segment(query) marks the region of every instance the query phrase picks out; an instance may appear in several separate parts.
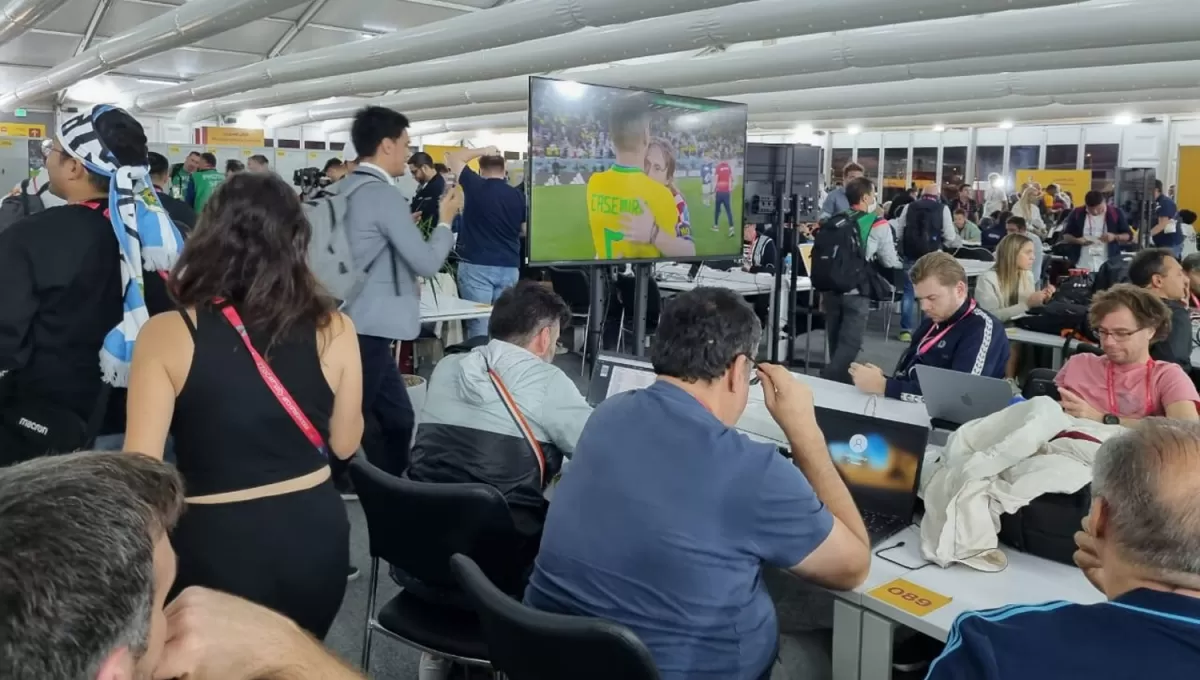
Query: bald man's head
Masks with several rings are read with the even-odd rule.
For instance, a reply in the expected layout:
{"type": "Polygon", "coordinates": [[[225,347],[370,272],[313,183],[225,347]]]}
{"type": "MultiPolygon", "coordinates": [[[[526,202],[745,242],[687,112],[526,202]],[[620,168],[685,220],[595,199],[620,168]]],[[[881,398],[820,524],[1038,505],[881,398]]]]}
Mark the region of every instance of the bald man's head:
{"type": "MultiPolygon", "coordinates": [[[[1133,568],[1167,584],[1190,588],[1200,587],[1200,423],[1154,418],[1143,421],[1140,426],[1108,440],[1097,451],[1093,465],[1093,497],[1103,518],[1099,533],[1113,544],[1121,558],[1133,568]]],[[[1094,503],[1093,515],[1099,510],[1094,503]]]]}

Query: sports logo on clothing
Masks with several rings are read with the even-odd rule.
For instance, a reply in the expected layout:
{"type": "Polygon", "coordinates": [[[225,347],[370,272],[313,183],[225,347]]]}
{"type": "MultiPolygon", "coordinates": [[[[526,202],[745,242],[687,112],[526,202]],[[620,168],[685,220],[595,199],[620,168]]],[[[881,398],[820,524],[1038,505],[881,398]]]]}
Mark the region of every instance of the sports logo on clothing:
{"type": "Polygon", "coordinates": [[[39,434],[44,436],[48,434],[48,428],[45,426],[32,421],[23,417],[18,420],[18,425],[39,434]]]}

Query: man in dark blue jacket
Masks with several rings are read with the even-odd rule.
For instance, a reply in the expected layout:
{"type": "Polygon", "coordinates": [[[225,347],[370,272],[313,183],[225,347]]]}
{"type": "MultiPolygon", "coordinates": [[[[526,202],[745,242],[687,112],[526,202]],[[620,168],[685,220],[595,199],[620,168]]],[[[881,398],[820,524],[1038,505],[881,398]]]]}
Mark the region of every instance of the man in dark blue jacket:
{"type": "Polygon", "coordinates": [[[1124,246],[1133,242],[1133,235],[1126,217],[1122,211],[1106,204],[1103,194],[1097,191],[1089,191],[1085,197],[1085,206],[1075,209],[1069,214],[1064,227],[1063,243],[1067,244],[1066,254],[1074,265],[1097,270],[1103,262],[1118,256],[1124,246]]]}
{"type": "Polygon", "coordinates": [[[1197,559],[1200,529],[1200,424],[1155,418],[1106,441],[1094,455],[1091,510],[1076,538],[1075,564],[1108,601],[1091,605],[1060,601],[1033,605],[1014,604],[994,610],[965,612],[953,623],[943,655],[931,665],[927,680],[1057,680],[1065,678],[1194,678],[1200,665],[1200,563],[1197,559]]]}
{"type": "Polygon", "coordinates": [[[928,253],[916,261],[910,272],[916,296],[925,319],[914,334],[909,349],[902,355],[892,378],[885,377],[881,369],[871,364],[852,364],[850,371],[854,384],[864,392],[909,401],[923,401],[921,388],[915,373],[915,366],[923,365],[1003,379],[1010,352],[1009,344],[1002,322],[979,306],[969,295],[966,273],[961,264],[946,252],[928,253]]]}

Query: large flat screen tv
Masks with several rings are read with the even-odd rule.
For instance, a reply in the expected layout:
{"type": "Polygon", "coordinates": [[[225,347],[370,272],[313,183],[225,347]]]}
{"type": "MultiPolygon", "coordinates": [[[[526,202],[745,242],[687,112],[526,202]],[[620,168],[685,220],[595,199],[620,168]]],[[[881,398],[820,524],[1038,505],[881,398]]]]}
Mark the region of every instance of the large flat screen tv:
{"type": "Polygon", "coordinates": [[[742,225],[747,109],[743,104],[534,77],[530,81],[529,133],[532,164],[528,246],[529,263],[535,265],[594,263],[612,261],[687,261],[741,258],[743,233],[742,225]]]}

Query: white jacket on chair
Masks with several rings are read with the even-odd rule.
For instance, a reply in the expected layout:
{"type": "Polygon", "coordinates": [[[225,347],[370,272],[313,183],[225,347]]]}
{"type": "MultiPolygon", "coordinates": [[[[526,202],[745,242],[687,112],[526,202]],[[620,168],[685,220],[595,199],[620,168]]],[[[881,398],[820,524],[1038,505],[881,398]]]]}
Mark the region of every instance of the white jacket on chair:
{"type": "Polygon", "coordinates": [[[975,568],[987,568],[989,554],[997,549],[1001,514],[1015,512],[1040,495],[1051,493],[1075,493],[1090,483],[1093,457],[1102,442],[1124,429],[1079,419],[1063,413],[1061,406],[1046,396],[1013,405],[993,415],[965,424],[950,437],[940,456],[927,459],[921,487],[926,510],[921,526],[921,555],[943,567],[959,561],[975,568]]]}

